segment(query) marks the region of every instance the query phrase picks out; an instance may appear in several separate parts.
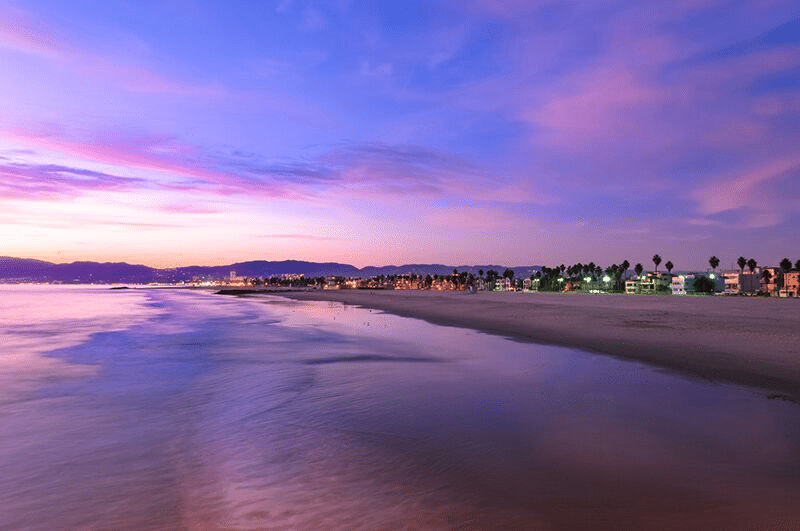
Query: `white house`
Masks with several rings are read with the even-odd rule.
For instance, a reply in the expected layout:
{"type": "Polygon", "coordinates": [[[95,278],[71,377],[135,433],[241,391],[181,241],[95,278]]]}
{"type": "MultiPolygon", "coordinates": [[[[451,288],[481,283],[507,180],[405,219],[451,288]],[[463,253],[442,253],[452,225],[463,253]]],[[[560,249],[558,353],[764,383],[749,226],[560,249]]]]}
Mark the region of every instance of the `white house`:
{"type": "Polygon", "coordinates": [[[760,288],[760,270],[757,268],[754,272],[746,271],[748,272],[731,271],[723,273],[725,288],[724,293],[728,295],[749,294],[754,294],[758,292],[760,288]]]}
{"type": "Polygon", "coordinates": [[[494,291],[511,291],[512,287],[512,283],[510,278],[504,277],[498,277],[494,283],[494,291]]]}
{"type": "Polygon", "coordinates": [[[685,295],[688,293],[694,293],[695,291],[694,283],[696,279],[695,274],[690,274],[686,275],[677,275],[672,277],[671,282],[672,295],[685,295]]]}

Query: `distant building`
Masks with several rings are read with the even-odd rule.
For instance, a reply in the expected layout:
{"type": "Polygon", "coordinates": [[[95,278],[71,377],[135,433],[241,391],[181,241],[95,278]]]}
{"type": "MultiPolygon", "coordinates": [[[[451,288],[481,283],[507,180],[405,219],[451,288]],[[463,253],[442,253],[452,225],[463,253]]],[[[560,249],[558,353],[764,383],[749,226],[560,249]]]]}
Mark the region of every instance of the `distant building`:
{"type": "MultiPolygon", "coordinates": [[[[652,272],[649,272],[637,278],[634,289],[635,294],[655,294],[665,290],[668,290],[670,285],[670,278],[664,274],[652,272]]],[[[627,291],[627,282],[626,284],[626,293],[627,291]]]]}
{"type": "Polygon", "coordinates": [[[783,279],[783,273],[781,268],[777,267],[767,267],[762,270],[760,278],[760,290],[761,292],[771,296],[778,296],[779,286],[783,279]],[[764,276],[764,272],[768,272],[766,279],[764,276]]]}
{"type": "Polygon", "coordinates": [[[723,275],[725,288],[724,289],[724,293],[727,295],[738,295],[740,292],[740,272],[724,272],[723,275]]]}
{"type": "Polygon", "coordinates": [[[523,291],[527,291],[529,292],[534,291],[538,291],[540,284],[540,278],[524,278],[522,282],[522,287],[523,291]]]}
{"type": "Polygon", "coordinates": [[[779,293],[781,297],[796,297],[800,296],[800,271],[791,271],[783,275],[783,282],[784,286],[779,293]]]}
{"type": "Polygon", "coordinates": [[[637,292],[637,280],[630,279],[625,281],[625,293],[630,295],[638,293],[637,292]]]}
{"type": "Polygon", "coordinates": [[[512,283],[510,278],[504,277],[498,277],[494,282],[494,287],[493,291],[511,291],[512,287],[512,283]]]}
{"type": "Polygon", "coordinates": [[[672,277],[671,282],[672,295],[687,295],[695,292],[695,288],[694,284],[697,277],[693,274],[689,274],[685,275],[677,275],[672,277]]]}
{"type": "Polygon", "coordinates": [[[725,291],[725,285],[724,276],[712,271],[711,273],[707,271],[705,276],[714,283],[714,293],[720,293],[725,291]]]}
{"type": "Polygon", "coordinates": [[[754,294],[758,292],[760,288],[760,271],[758,268],[754,271],[741,272],[735,271],[723,273],[725,286],[724,293],[728,295],[750,294],[754,294]]]}

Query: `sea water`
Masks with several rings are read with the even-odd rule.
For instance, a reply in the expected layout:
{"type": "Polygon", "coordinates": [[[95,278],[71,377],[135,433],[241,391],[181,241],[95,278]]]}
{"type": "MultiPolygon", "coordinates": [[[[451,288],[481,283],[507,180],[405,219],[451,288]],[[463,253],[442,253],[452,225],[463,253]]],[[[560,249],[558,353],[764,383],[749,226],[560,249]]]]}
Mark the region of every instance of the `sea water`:
{"type": "Polygon", "coordinates": [[[227,297],[201,291],[161,289],[112,290],[98,287],[3,286],[0,295],[0,530],[254,530],[543,529],[790,529],[800,524],[800,410],[795,403],[769,399],[769,393],[685,378],[637,364],[568,349],[531,344],[333,303],[292,301],[275,296],[227,297]]]}

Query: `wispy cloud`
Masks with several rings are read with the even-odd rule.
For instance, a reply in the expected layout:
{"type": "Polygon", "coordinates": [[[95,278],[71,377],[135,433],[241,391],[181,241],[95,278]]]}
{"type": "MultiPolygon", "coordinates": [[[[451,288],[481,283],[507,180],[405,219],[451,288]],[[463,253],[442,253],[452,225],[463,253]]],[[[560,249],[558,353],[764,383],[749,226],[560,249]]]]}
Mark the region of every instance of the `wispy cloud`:
{"type": "Polygon", "coordinates": [[[769,186],[774,183],[779,184],[788,180],[795,182],[800,180],[800,156],[789,159],[774,160],[756,168],[742,173],[737,172],[714,179],[709,183],[699,187],[693,191],[692,196],[697,202],[701,213],[708,215],[739,211],[743,211],[745,217],[742,221],[755,228],[772,226],[783,220],[791,212],[800,214],[800,204],[791,199],[794,191],[785,189],[781,186],[769,186]],[[788,190],[790,199],[786,201],[788,190]]]}
{"type": "Polygon", "coordinates": [[[48,164],[5,163],[0,165],[0,189],[4,198],[21,198],[33,200],[39,200],[50,199],[57,196],[77,196],[89,191],[97,191],[122,190],[142,187],[147,182],[142,179],[121,177],[91,170],[48,164]]]}
{"type": "Polygon", "coordinates": [[[156,172],[149,177],[128,178],[79,167],[68,167],[27,162],[4,165],[4,175],[26,176],[26,183],[8,178],[5,186],[33,192],[47,190],[51,193],[77,193],[81,190],[103,189],[146,188],[179,191],[202,191],[223,196],[242,194],[303,201],[322,197],[326,191],[333,191],[345,197],[420,197],[449,199],[462,198],[505,202],[546,201],[532,186],[523,186],[520,180],[509,175],[504,176],[461,157],[413,145],[395,146],[379,143],[339,145],[313,158],[294,160],[270,160],[256,154],[205,148],[162,137],[125,134],[94,135],[88,138],[75,138],[64,132],[37,133],[8,131],[0,135],[41,150],[63,154],[89,163],[107,165],[118,168],[119,172],[156,172]]]}
{"type": "Polygon", "coordinates": [[[58,68],[66,68],[83,75],[89,75],[101,80],[115,84],[127,90],[134,92],[169,94],[176,96],[214,97],[223,96],[227,92],[222,85],[216,84],[196,85],[175,80],[133,64],[121,64],[119,60],[106,57],[96,52],[83,49],[72,42],[68,36],[52,26],[37,19],[25,11],[14,9],[4,11],[4,16],[0,21],[0,48],[37,56],[44,58],[58,64],[58,68]]]}
{"type": "Polygon", "coordinates": [[[381,238],[363,228],[375,224],[393,237],[392,254],[423,248],[432,256],[452,243],[418,228],[414,221],[471,235],[456,245],[469,246],[488,230],[503,231],[509,238],[479,252],[520,252],[532,231],[539,236],[533,247],[558,253],[562,246],[618,246],[679,245],[657,229],[663,221],[713,240],[737,225],[776,235],[797,218],[800,100],[797,95],[800,47],[796,6],[790,0],[700,1],[623,0],[608,3],[589,0],[442,0],[401,8],[389,2],[361,3],[276,0],[260,5],[199,3],[189,14],[174,6],[165,8],[176,17],[167,24],[154,4],[127,3],[131,24],[104,10],[89,12],[73,6],[68,17],[55,3],[46,13],[27,3],[0,1],[5,6],[0,26],[0,92],[11,93],[0,111],[0,193],[7,203],[28,201],[42,219],[45,203],[93,204],[98,216],[114,217],[101,206],[115,200],[131,222],[189,224],[210,232],[218,219],[235,217],[250,239],[277,249],[326,249],[347,254],[381,238]],[[319,228],[332,224],[357,243],[329,242],[319,228]],[[588,233],[593,243],[576,243],[588,233]]]}
{"type": "Polygon", "coordinates": [[[324,241],[333,241],[342,240],[343,238],[339,237],[308,234],[261,234],[257,236],[264,239],[295,240],[324,241]]]}

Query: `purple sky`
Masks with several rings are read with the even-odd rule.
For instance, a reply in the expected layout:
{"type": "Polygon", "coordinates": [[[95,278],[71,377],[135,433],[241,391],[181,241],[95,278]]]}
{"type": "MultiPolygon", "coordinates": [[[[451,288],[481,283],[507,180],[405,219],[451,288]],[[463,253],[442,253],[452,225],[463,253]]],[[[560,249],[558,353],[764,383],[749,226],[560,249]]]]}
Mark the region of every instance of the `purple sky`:
{"type": "Polygon", "coordinates": [[[81,259],[134,262],[157,266],[228,263],[248,259],[339,261],[359,266],[417,262],[531,264],[643,262],[657,252],[680,270],[704,267],[713,253],[728,267],[742,254],[765,265],[800,256],[800,9],[794,1],[431,0],[424,2],[333,0],[218,1],[204,0],[0,0],[0,254],[63,262],[81,259]]]}

